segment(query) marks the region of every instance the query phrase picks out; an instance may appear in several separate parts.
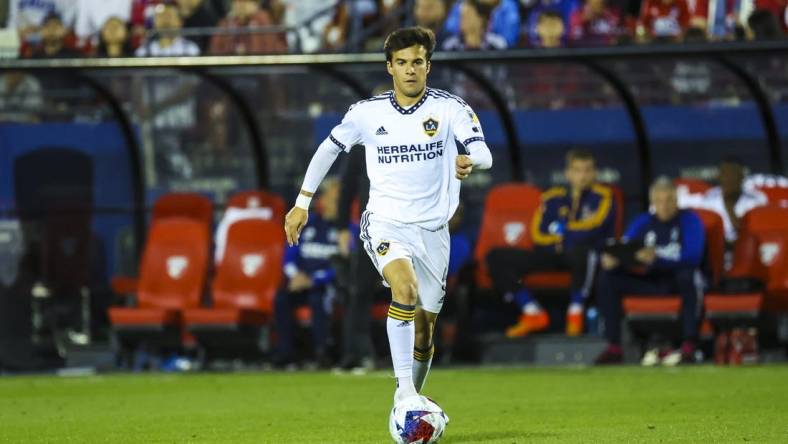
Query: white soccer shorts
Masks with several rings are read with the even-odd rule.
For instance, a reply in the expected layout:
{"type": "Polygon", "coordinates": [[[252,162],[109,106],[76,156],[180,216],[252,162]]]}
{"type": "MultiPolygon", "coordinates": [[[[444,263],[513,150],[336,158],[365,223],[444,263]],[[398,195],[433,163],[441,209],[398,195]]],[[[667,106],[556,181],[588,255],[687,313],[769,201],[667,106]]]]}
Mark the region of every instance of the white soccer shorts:
{"type": "Polygon", "coordinates": [[[360,238],[368,255],[381,276],[386,265],[397,259],[409,259],[414,267],[417,280],[419,299],[417,304],[425,310],[436,314],[440,312],[444,299],[448,269],[450,242],[448,226],[444,226],[435,231],[431,231],[412,224],[405,224],[381,217],[366,210],[361,217],[360,238]]]}

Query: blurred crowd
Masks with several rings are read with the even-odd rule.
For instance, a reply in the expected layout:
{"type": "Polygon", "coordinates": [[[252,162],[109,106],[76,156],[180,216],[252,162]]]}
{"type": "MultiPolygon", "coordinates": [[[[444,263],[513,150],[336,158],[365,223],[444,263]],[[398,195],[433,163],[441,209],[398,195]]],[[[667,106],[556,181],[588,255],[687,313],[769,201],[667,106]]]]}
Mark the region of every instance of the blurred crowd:
{"type": "Polygon", "coordinates": [[[89,57],[176,56],[378,51],[386,34],[398,26],[419,25],[432,29],[438,38],[438,49],[448,51],[601,46],[605,45],[738,40],[783,38],[788,28],[787,0],[308,0],[3,0],[0,4],[0,23],[6,23],[6,35],[16,29],[18,53],[21,57],[46,58],[89,57]]]}

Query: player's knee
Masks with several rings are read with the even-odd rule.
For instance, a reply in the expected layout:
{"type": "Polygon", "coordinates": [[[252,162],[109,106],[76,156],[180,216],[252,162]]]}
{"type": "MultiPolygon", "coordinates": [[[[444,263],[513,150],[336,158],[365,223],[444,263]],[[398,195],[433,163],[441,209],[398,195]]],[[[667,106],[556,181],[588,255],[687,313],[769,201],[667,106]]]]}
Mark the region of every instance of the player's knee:
{"type": "Polygon", "coordinates": [[[403,280],[396,283],[391,286],[392,290],[392,298],[397,302],[408,305],[415,305],[417,301],[418,291],[417,285],[415,281],[407,280],[403,280]]]}

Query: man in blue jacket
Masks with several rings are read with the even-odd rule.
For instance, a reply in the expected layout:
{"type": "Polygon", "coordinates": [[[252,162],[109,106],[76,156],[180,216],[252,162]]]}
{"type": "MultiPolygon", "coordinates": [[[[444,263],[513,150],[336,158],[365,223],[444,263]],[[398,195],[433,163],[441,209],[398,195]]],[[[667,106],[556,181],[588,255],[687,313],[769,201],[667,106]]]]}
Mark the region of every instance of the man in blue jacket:
{"type": "Polygon", "coordinates": [[[531,291],[520,283],[521,278],[528,273],[548,271],[569,271],[572,277],[570,288],[570,302],[567,312],[566,333],[571,336],[580,335],[583,329],[583,307],[592,287],[593,277],[596,271],[597,251],[606,244],[607,239],[614,237],[616,207],[610,187],[596,182],[596,171],[595,160],[589,151],[573,150],[567,153],[565,175],[569,186],[557,186],[546,191],[541,195],[542,204],[535,214],[530,228],[535,247],[531,250],[512,248],[493,249],[487,256],[488,269],[496,291],[513,296],[521,311],[519,322],[505,331],[508,337],[521,337],[533,332],[546,329],[550,322],[549,317],[532,296],[531,291]]]}
{"type": "Polygon", "coordinates": [[[332,257],[338,254],[338,231],[334,223],[337,216],[337,203],[339,195],[339,181],[327,178],[321,188],[318,210],[311,215],[301,235],[301,242],[286,249],[284,261],[285,287],[278,292],[275,301],[275,322],[277,337],[277,353],[274,360],[275,365],[285,365],[293,363],[296,357],[293,348],[293,332],[294,326],[293,311],[297,306],[308,305],[312,311],[311,323],[313,340],[314,358],[319,365],[326,366],[330,363],[326,351],[327,340],[329,336],[329,324],[334,292],[333,286],[336,274],[331,262],[332,257]]]}
{"type": "Polygon", "coordinates": [[[700,303],[703,293],[704,280],[701,269],[704,252],[705,236],[703,223],[692,210],[678,209],[676,187],[669,178],[661,177],[650,188],[651,211],[640,215],[630,224],[623,238],[623,248],[616,252],[606,252],[601,255],[601,269],[597,282],[597,295],[605,322],[605,334],[610,346],[596,359],[599,364],[618,363],[623,361],[621,342],[622,297],[626,294],[680,294],[682,299],[681,318],[684,341],[680,349],[671,353],[679,362],[693,359],[698,331],[700,303]],[[632,254],[623,252],[629,244],[632,254]]]}

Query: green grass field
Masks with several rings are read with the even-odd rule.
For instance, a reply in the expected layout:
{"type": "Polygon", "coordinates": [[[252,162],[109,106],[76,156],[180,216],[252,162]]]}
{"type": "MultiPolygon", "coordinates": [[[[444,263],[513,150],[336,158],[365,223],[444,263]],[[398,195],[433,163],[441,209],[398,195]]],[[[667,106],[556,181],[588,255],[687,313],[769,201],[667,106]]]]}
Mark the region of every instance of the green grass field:
{"type": "MultiPolygon", "coordinates": [[[[0,377],[0,442],[82,443],[87,442],[146,443],[390,443],[386,426],[394,381],[383,371],[363,376],[338,375],[322,372],[288,373],[262,372],[258,373],[173,375],[167,374],[76,377],[0,377]]],[[[788,442],[788,366],[768,366],[749,368],[723,368],[705,366],[668,369],[621,368],[561,369],[457,369],[433,371],[425,392],[443,406],[452,419],[442,443],[616,442],[704,442],[788,442]]]]}

